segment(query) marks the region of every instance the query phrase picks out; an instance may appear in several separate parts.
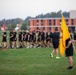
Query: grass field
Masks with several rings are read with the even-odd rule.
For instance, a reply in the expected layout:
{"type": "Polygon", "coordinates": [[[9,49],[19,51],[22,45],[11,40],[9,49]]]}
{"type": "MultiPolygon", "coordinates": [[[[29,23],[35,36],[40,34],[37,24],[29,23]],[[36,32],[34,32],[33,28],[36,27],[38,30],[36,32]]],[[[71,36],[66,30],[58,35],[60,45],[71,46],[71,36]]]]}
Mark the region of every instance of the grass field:
{"type": "Polygon", "coordinates": [[[50,59],[50,53],[52,50],[52,48],[34,48],[28,49],[24,48],[22,49],[9,49],[5,51],[0,50],[0,75],[76,75],[76,55],[75,53],[73,57],[74,61],[74,69],[72,70],[68,70],[66,69],[69,65],[68,61],[66,57],[61,57],[60,55],[61,59],[56,59],[54,54],[54,56],[53,60],[51,57],[50,59]]]}

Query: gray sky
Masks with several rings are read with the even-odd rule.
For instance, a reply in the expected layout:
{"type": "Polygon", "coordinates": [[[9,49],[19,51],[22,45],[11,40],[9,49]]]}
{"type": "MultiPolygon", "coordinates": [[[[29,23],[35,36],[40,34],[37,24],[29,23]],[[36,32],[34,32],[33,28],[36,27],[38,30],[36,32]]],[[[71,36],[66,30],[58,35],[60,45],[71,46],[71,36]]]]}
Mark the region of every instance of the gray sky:
{"type": "Polygon", "coordinates": [[[56,11],[56,12],[60,10],[65,11],[76,10],[76,0],[0,0],[0,20],[5,19],[3,18],[7,19],[16,18],[20,18],[24,19],[28,16],[30,16],[34,17],[39,14],[43,13],[44,14],[49,12],[56,11]]]}

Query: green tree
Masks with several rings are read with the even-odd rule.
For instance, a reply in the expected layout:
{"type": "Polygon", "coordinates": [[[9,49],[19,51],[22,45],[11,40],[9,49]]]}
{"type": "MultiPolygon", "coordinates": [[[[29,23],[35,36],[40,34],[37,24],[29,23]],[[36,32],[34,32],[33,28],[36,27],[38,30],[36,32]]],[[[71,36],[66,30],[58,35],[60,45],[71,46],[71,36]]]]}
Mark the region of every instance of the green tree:
{"type": "Polygon", "coordinates": [[[56,12],[51,12],[51,17],[54,18],[55,18],[56,14],[56,12]]]}
{"type": "Polygon", "coordinates": [[[16,24],[13,24],[12,23],[11,28],[15,29],[13,28],[16,28],[16,24]]]}
{"type": "Polygon", "coordinates": [[[16,24],[10,24],[8,25],[7,26],[8,30],[13,29],[17,28],[16,27],[16,24]]]}
{"type": "Polygon", "coordinates": [[[28,29],[28,24],[24,22],[21,27],[21,29],[25,30],[28,29]]]}

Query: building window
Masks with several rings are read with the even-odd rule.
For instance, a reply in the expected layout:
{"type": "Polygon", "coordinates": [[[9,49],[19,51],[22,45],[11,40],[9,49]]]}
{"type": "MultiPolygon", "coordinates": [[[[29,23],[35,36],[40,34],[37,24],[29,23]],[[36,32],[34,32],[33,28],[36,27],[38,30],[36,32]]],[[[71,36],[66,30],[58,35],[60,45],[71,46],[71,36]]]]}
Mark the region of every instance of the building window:
{"type": "Polygon", "coordinates": [[[36,24],[39,24],[39,20],[36,20],[36,24]]]}
{"type": "Polygon", "coordinates": [[[41,23],[41,26],[43,26],[43,23],[41,23]]]}
{"type": "Polygon", "coordinates": [[[43,30],[45,30],[45,27],[43,27],[43,30]]]}
{"type": "Polygon", "coordinates": [[[49,25],[51,25],[51,20],[49,20],[49,25]]]}
{"type": "Polygon", "coordinates": [[[51,23],[48,24],[51,25],[51,23]]]}
{"type": "Polygon", "coordinates": [[[37,31],[39,28],[40,27],[36,27],[37,31]]]}
{"type": "Polygon", "coordinates": [[[61,18],[60,21],[61,23],[61,18]]]}
{"type": "Polygon", "coordinates": [[[51,20],[48,21],[51,22],[51,20]]]}
{"type": "Polygon", "coordinates": [[[39,20],[37,20],[37,22],[38,24],[39,20]]]}
{"type": "Polygon", "coordinates": [[[68,19],[66,19],[66,22],[68,22],[68,19]]]}
{"type": "Polygon", "coordinates": [[[66,25],[68,25],[68,19],[66,19],[66,25]]]}
{"type": "Polygon", "coordinates": [[[43,26],[43,20],[41,20],[41,26],[43,26]]]}
{"type": "Polygon", "coordinates": [[[71,25],[74,25],[74,20],[72,18],[71,22],[71,25]]]}
{"type": "Polygon", "coordinates": [[[49,30],[51,30],[51,27],[49,27],[49,30]]]}
{"type": "Polygon", "coordinates": [[[55,19],[54,21],[54,25],[56,25],[55,19]]]}
{"type": "Polygon", "coordinates": [[[43,22],[43,20],[40,21],[43,22]]]}
{"type": "Polygon", "coordinates": [[[61,18],[60,21],[60,26],[62,22],[61,23],[61,18]]]}
{"type": "Polygon", "coordinates": [[[36,27],[37,25],[36,29],[38,30],[39,28],[37,24],[36,27]]]}

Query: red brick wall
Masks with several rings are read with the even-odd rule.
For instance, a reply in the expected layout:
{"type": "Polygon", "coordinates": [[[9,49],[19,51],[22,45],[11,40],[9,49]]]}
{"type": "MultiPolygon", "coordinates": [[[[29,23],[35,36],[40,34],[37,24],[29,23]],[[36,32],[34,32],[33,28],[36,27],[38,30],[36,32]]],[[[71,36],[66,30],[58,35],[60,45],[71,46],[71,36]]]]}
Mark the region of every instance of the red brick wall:
{"type": "MultiPolygon", "coordinates": [[[[44,19],[32,19],[30,21],[30,26],[37,26],[37,25],[41,26],[41,21],[42,20],[43,20],[43,25],[42,26],[49,26],[49,22],[48,24],[49,20],[51,20],[51,26],[55,26],[60,26],[60,18],[58,19],[59,18],[55,19],[57,18],[53,19],[46,19],[48,18],[44,19]],[[55,21],[55,25],[54,24],[54,19],[55,21]],[[38,22],[36,21],[38,20],[38,22]]],[[[33,30],[37,31],[37,27],[30,27],[30,31],[34,31],[33,30]]],[[[70,19],[69,17],[68,21],[68,25],[72,25],[72,19],[70,19]]],[[[46,32],[49,32],[49,27],[44,27],[46,32]]],[[[52,31],[53,32],[55,27],[52,27],[50,31],[52,31]]],[[[73,19],[74,21],[74,25],[76,25],[76,19],[73,19]]],[[[39,28],[42,32],[43,28],[43,27],[39,27],[39,28]]],[[[60,27],[57,28],[60,30],[60,27]]]]}

